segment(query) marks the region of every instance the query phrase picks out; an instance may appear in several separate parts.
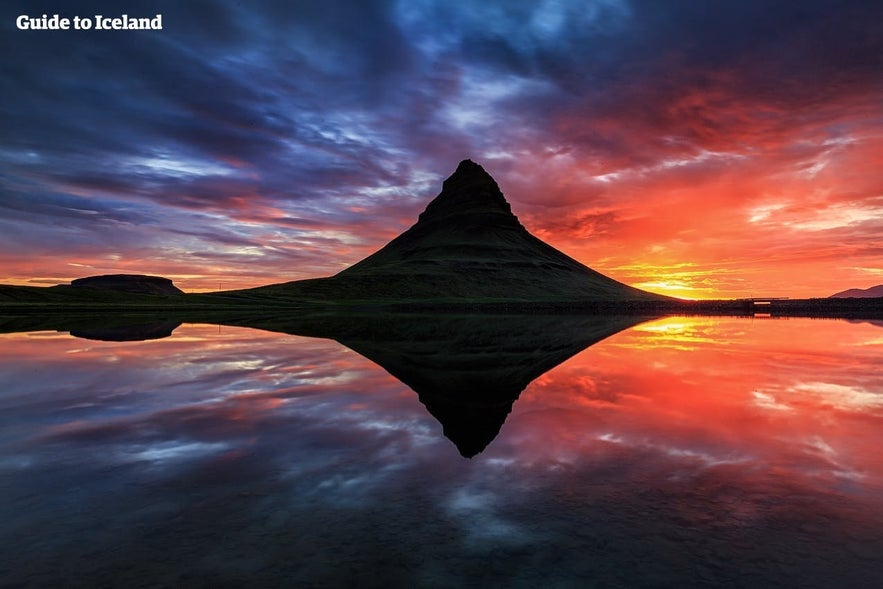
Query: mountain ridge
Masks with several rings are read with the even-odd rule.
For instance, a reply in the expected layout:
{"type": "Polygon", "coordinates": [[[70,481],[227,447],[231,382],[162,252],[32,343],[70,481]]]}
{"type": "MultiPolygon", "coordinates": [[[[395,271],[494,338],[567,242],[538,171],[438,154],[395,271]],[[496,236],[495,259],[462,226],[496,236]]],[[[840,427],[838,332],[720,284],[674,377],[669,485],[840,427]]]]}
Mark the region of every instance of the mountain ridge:
{"type": "Polygon", "coordinates": [[[831,295],[827,298],[872,298],[883,297],[883,283],[882,285],[873,286],[866,289],[854,288],[848,289],[831,295]]]}
{"type": "Polygon", "coordinates": [[[463,302],[662,301],[673,299],[631,287],[599,273],[534,236],[519,222],[496,182],[479,164],[467,159],[460,162],[454,173],[443,181],[442,190],[426,207],[415,224],[374,253],[331,277],[278,284],[238,292],[245,295],[318,298],[327,297],[366,301],[463,302]]]}

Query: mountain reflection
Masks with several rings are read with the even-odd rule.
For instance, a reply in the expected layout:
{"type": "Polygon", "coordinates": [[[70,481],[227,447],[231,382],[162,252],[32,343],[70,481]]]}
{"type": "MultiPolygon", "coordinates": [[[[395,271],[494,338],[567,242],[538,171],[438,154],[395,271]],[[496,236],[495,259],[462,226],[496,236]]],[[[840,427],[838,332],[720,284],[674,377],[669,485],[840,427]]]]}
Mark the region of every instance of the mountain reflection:
{"type": "MultiPolygon", "coordinates": [[[[428,412],[442,425],[444,434],[455,445],[462,456],[471,458],[483,451],[498,434],[519,395],[535,379],[584,349],[614,334],[646,320],[635,316],[431,315],[382,315],[300,316],[263,314],[225,317],[221,324],[334,340],[373,362],[413,390],[428,412]]],[[[78,327],[67,326],[72,336],[94,340],[119,342],[158,339],[170,336],[182,322],[177,320],[160,320],[121,324],[105,325],[93,317],[89,319],[66,318],[78,327]]],[[[16,326],[28,331],[47,326],[28,324],[16,326]]],[[[55,325],[53,329],[64,331],[66,325],[55,325]]]]}
{"type": "MultiPolygon", "coordinates": [[[[454,443],[463,456],[471,457],[483,451],[497,435],[519,396],[530,382],[584,349],[644,320],[634,317],[574,316],[375,316],[327,318],[295,328],[289,333],[333,339],[375,363],[416,392],[421,403],[443,426],[444,435],[454,443]]],[[[268,327],[266,321],[249,327],[268,327]]]]}
{"type": "Polygon", "coordinates": [[[181,321],[166,320],[118,326],[99,326],[88,328],[71,329],[70,334],[75,337],[92,340],[116,342],[141,341],[160,339],[171,336],[174,330],[181,325],[181,321]]]}

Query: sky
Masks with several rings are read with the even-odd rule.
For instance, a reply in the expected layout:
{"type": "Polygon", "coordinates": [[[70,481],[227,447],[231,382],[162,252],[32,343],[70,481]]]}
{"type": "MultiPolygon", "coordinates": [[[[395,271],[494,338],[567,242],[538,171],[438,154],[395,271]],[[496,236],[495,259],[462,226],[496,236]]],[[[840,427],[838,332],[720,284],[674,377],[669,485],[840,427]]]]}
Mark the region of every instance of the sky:
{"type": "Polygon", "coordinates": [[[148,2],[3,2],[0,15],[0,284],[52,285],[95,274],[134,273],[168,276],[185,291],[243,288],[333,274],[375,251],[410,226],[463,158],[477,161],[494,177],[525,228],[577,260],[624,283],[660,293],[691,298],[770,296],[811,297],[883,283],[883,3],[875,1],[769,1],[603,0],[482,1],[148,2]],[[15,17],[44,15],[162,17],[162,31],[17,30],[15,17]]]}

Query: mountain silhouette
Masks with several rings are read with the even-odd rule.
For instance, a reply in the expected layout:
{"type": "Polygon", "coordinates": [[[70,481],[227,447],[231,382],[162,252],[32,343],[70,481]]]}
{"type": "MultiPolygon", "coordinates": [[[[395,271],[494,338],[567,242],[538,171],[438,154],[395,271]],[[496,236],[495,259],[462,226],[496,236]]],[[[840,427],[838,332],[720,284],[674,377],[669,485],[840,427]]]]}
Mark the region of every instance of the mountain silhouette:
{"type": "Polygon", "coordinates": [[[174,285],[171,279],[156,276],[120,274],[94,276],[76,279],[71,282],[70,286],[76,288],[87,288],[99,290],[106,290],[130,293],[156,295],[178,295],[184,293],[174,285]]]}
{"type": "Polygon", "coordinates": [[[530,234],[518,220],[493,178],[480,165],[465,159],[444,183],[441,193],[430,202],[415,224],[374,254],[329,278],[305,280],[240,291],[240,295],[332,300],[477,302],[634,301],[666,300],[668,298],[628,286],[595,271],[530,234]]]}
{"type": "Polygon", "coordinates": [[[883,297],[883,285],[879,285],[865,289],[854,288],[833,294],[828,298],[872,298],[883,297]]]}

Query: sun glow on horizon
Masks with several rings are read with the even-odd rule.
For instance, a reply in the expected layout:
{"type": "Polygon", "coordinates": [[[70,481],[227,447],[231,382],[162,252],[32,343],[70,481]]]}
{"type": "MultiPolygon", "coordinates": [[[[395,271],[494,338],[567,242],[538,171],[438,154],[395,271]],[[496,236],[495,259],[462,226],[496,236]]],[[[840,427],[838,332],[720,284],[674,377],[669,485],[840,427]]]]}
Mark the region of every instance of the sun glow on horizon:
{"type": "Polygon", "coordinates": [[[704,298],[717,298],[715,297],[706,297],[698,296],[695,291],[697,290],[682,282],[677,281],[655,280],[657,281],[641,282],[632,284],[633,287],[655,293],[687,300],[700,300],[704,298]]]}

